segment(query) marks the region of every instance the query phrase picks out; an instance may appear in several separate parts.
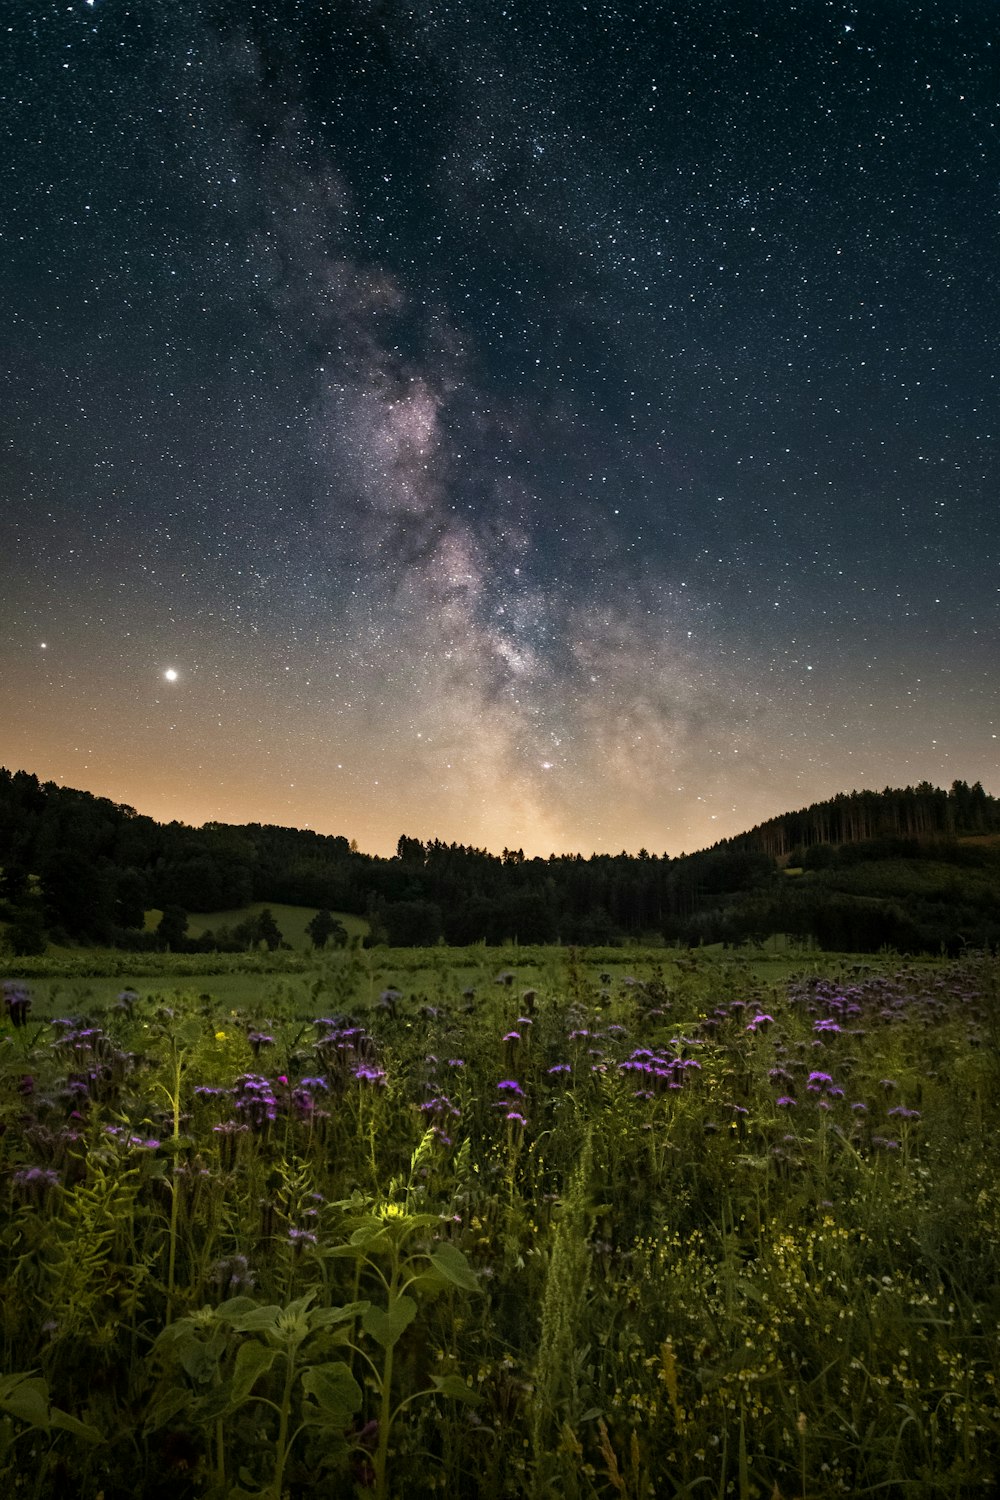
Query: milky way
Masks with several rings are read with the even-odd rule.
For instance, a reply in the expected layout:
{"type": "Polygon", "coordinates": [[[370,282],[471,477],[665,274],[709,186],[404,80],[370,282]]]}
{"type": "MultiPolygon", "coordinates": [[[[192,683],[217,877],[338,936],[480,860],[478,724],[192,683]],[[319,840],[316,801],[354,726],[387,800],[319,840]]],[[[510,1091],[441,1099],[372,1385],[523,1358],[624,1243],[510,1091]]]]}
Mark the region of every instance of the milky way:
{"type": "Polygon", "coordinates": [[[391,852],[400,834],[531,852],[695,848],[838,790],[970,779],[1000,794],[997,402],[1000,332],[1000,24],[988,4],[608,4],[184,3],[24,3],[6,15],[0,62],[3,244],[0,561],[0,762],[129,803],[161,819],[281,822],[349,835],[371,852],[391,852]]]}

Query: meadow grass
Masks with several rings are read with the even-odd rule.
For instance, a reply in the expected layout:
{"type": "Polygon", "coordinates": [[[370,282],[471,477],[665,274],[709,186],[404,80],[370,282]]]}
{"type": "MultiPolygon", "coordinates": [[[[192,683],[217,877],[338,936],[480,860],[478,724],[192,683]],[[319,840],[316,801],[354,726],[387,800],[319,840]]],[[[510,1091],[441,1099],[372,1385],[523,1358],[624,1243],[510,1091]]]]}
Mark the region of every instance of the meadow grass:
{"type": "Polygon", "coordinates": [[[33,972],[8,980],[0,1052],[0,1151],[7,1207],[0,1237],[0,1477],[11,1494],[164,1497],[367,1495],[738,1497],[985,1495],[998,1476],[1000,987],[994,958],[947,964],[758,954],[506,949],[337,952],[306,965],[297,954],[234,959],[217,974],[186,974],[178,957],[129,956],[132,977],[33,972]]]}
{"type": "MultiPolygon", "coordinates": [[[[208,931],[216,933],[223,927],[232,929],[266,910],[270,911],[286,943],[296,952],[311,952],[314,947],[306,928],[319,908],[260,901],[239,908],[205,913],[190,913],[187,930],[191,937],[196,938],[208,931]]],[[[333,916],[341,923],[350,938],[360,941],[369,933],[370,925],[364,918],[350,913],[334,912],[333,916]]],[[[147,931],[155,931],[163,915],[162,911],[154,908],[146,912],[145,927],[147,931]]]]}

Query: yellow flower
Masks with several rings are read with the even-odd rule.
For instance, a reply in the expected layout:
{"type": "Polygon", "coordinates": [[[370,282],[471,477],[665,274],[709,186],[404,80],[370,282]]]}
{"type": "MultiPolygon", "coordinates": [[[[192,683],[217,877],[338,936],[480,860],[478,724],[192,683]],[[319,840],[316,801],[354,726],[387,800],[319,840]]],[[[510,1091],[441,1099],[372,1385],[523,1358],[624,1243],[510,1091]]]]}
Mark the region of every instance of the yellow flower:
{"type": "Polygon", "coordinates": [[[223,1031],[217,1031],[215,1034],[215,1039],[218,1041],[226,1041],[226,1033],[223,1031]]]}

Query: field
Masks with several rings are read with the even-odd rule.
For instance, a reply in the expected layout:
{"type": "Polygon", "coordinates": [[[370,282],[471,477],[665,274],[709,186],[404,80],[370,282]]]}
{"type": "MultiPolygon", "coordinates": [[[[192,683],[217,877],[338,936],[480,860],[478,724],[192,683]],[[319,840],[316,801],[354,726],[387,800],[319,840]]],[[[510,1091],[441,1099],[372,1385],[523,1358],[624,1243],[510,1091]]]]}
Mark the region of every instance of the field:
{"type": "Polygon", "coordinates": [[[442,948],[207,956],[67,954],[20,961],[8,982],[0,1050],[0,1140],[8,1208],[0,1232],[0,1477],[8,1494],[144,1499],[259,1496],[628,1497],[972,1496],[990,1494],[1000,1471],[998,1318],[1000,1314],[1000,987],[995,959],[946,964],[769,954],[442,948]]]}
{"type": "MultiPolygon", "coordinates": [[[[191,937],[198,937],[207,931],[217,932],[224,927],[231,929],[266,910],[270,911],[286,943],[294,950],[300,952],[311,951],[312,945],[307,930],[308,923],[316,913],[316,908],[277,903],[257,902],[241,908],[207,913],[193,913],[189,916],[187,930],[191,937]]],[[[334,914],[350,937],[360,939],[369,931],[369,923],[362,918],[349,913],[334,914]]],[[[162,911],[154,909],[146,913],[146,930],[155,930],[162,916],[162,911]]]]}

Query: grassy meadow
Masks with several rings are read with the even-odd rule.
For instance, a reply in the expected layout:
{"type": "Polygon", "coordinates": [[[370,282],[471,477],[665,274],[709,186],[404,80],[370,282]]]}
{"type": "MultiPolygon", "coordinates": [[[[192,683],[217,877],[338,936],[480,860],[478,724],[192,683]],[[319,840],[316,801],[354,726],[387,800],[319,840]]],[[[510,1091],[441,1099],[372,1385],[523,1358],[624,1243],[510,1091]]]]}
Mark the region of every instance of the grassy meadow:
{"type": "MultiPolygon", "coordinates": [[[[217,932],[222,928],[232,929],[267,910],[271,912],[286,942],[292,950],[300,953],[311,951],[313,946],[307,930],[308,924],[316,914],[316,908],[279,903],[257,902],[240,908],[206,913],[189,914],[187,931],[190,936],[196,938],[208,931],[217,932]]],[[[361,940],[369,932],[369,924],[364,918],[348,913],[334,914],[351,939],[361,940]]],[[[154,908],[146,913],[146,931],[154,931],[162,918],[162,911],[154,908]]]]}
{"type": "Polygon", "coordinates": [[[991,1494],[999,1472],[1000,986],[995,958],[950,963],[779,952],[443,948],[309,953],[272,907],[292,949],[247,955],[141,955],[80,950],[9,962],[0,1039],[0,1142],[6,1210],[0,1225],[0,1478],[9,1494],[155,1499],[330,1496],[623,1497],[973,1496],[991,1494]]]}

